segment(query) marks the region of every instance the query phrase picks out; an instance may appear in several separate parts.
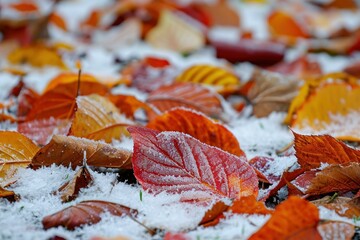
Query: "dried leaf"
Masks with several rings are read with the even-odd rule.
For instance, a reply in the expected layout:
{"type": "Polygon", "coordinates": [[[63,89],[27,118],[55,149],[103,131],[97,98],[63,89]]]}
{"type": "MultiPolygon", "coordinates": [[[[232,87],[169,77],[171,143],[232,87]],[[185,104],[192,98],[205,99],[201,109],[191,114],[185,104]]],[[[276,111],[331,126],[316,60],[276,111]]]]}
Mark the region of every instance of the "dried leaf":
{"type": "Polygon", "coordinates": [[[255,196],[251,195],[249,196],[243,197],[239,199],[236,199],[228,209],[228,211],[233,213],[236,214],[258,214],[263,215],[272,214],[273,210],[268,209],[265,205],[264,202],[261,202],[257,201],[255,196]]]}
{"type": "Polygon", "coordinates": [[[35,142],[40,145],[46,145],[51,139],[55,134],[60,135],[67,135],[71,126],[71,121],[67,119],[61,119],[49,118],[47,119],[42,119],[29,121],[18,124],[17,129],[18,131],[35,142]]]}
{"type": "Polygon", "coordinates": [[[219,201],[217,202],[211,206],[211,208],[207,210],[199,224],[205,227],[213,226],[217,225],[220,220],[219,216],[221,216],[223,212],[224,212],[230,207],[222,201],[219,201]]]}
{"type": "Polygon", "coordinates": [[[79,169],[71,180],[67,182],[58,189],[58,191],[61,196],[62,202],[66,202],[74,200],[78,195],[81,189],[84,188],[88,187],[94,180],[86,165],[79,168],[79,169]]]}
{"type": "Polygon", "coordinates": [[[78,97],[76,101],[77,105],[77,109],[70,130],[69,134],[75,136],[79,137],[83,137],[95,140],[103,140],[108,143],[112,142],[112,139],[120,139],[124,136],[130,136],[126,129],[132,122],[121,115],[116,107],[107,99],[98,95],[94,94],[93,95],[83,96],[78,97]]]}
{"type": "Polygon", "coordinates": [[[49,22],[53,24],[64,31],[67,31],[67,25],[63,18],[59,15],[56,13],[54,12],[50,15],[49,22]]]}
{"type": "Polygon", "coordinates": [[[74,169],[78,166],[82,166],[84,157],[86,157],[86,163],[90,166],[99,167],[120,168],[127,169],[131,168],[131,163],[132,153],[129,151],[115,148],[108,144],[89,140],[81,138],[71,137],[66,136],[54,135],[51,141],[45,146],[38,151],[31,161],[31,165],[34,167],[45,166],[49,166],[54,163],[58,165],[70,166],[74,169]]]}
{"type": "Polygon", "coordinates": [[[311,203],[298,197],[289,197],[289,198],[277,206],[271,218],[263,226],[263,227],[250,237],[249,240],[264,239],[322,239],[316,229],[319,221],[319,213],[317,207],[311,203]]]}
{"type": "Polygon", "coordinates": [[[326,196],[323,198],[318,200],[312,201],[312,203],[319,207],[320,206],[324,207],[331,210],[335,211],[338,215],[352,219],[356,217],[360,216],[360,204],[357,202],[352,200],[352,199],[344,197],[338,197],[334,198],[330,196],[326,196]]]}
{"type": "Polygon", "coordinates": [[[202,142],[215,147],[221,148],[221,149],[237,156],[245,156],[244,152],[242,151],[236,138],[229,130],[220,123],[216,123],[202,114],[194,111],[183,108],[177,108],[169,111],[157,117],[148,123],[147,127],[153,129],[160,131],[176,131],[186,133],[202,142]]]}
{"type": "Polygon", "coordinates": [[[91,82],[99,82],[98,79],[93,76],[89,74],[81,74],[79,80],[79,74],[71,73],[61,73],[50,81],[47,85],[43,92],[45,92],[44,93],[56,88],[62,84],[73,83],[79,84],[78,83],[80,79],[80,88],[82,84],[88,84],[91,82]]]}
{"type": "Polygon", "coordinates": [[[0,186],[0,199],[3,198],[4,198],[11,202],[17,201],[19,198],[15,193],[15,192],[7,190],[1,187],[1,184],[0,186]]]}
{"type": "Polygon", "coordinates": [[[343,74],[328,75],[316,80],[316,83],[306,84],[302,89],[299,96],[295,98],[290,109],[287,117],[285,121],[288,123],[290,122],[292,127],[301,131],[313,134],[330,134],[335,137],[342,140],[356,141],[360,141],[360,135],[358,129],[358,123],[357,121],[360,110],[360,103],[357,98],[360,94],[360,84],[356,78],[343,74]]]}
{"type": "Polygon", "coordinates": [[[253,114],[257,117],[264,117],[275,111],[287,111],[293,98],[297,95],[299,88],[299,81],[279,75],[268,72],[257,70],[259,71],[255,71],[250,81],[255,82],[248,92],[247,96],[253,106],[253,114]]]}
{"type": "Polygon", "coordinates": [[[307,194],[314,195],[318,195],[326,193],[342,191],[346,192],[355,190],[356,191],[360,189],[360,163],[356,163],[352,162],[347,164],[341,165],[332,165],[325,168],[316,174],[316,175],[311,181],[310,185],[306,191],[307,194]]]}
{"type": "Polygon", "coordinates": [[[52,66],[57,67],[61,69],[67,69],[67,68],[60,55],[55,48],[43,45],[37,44],[39,45],[34,45],[22,47],[15,50],[8,55],[8,61],[13,64],[30,64],[31,66],[40,68],[48,66],[52,66]]]}
{"type": "Polygon", "coordinates": [[[29,88],[25,87],[21,89],[20,92],[18,96],[18,104],[17,115],[19,118],[23,118],[29,113],[32,108],[34,103],[36,102],[39,97],[39,95],[33,90],[29,88]]]}
{"type": "Polygon", "coordinates": [[[360,151],[349,147],[343,143],[328,135],[316,136],[309,136],[298,134],[294,132],[293,133],[295,137],[294,145],[296,152],[296,156],[300,165],[305,169],[313,169],[321,167],[321,163],[336,164],[343,164],[353,162],[360,162],[360,151]]]}
{"type": "Polygon", "coordinates": [[[207,14],[210,19],[211,26],[221,26],[236,27],[240,27],[240,17],[238,13],[234,9],[227,1],[216,1],[214,2],[200,3],[196,5],[198,7],[207,14]]]}
{"type": "Polygon", "coordinates": [[[89,82],[85,81],[80,83],[80,86],[78,90],[78,83],[74,82],[58,84],[56,87],[51,89],[43,94],[39,98],[34,104],[25,121],[29,121],[37,119],[47,119],[52,117],[62,119],[69,119],[72,117],[75,110],[76,102],[76,97],[82,95],[87,95],[94,94],[105,95],[110,90],[105,86],[96,82],[89,82]]]}
{"type": "Polygon", "coordinates": [[[253,158],[249,161],[249,164],[253,167],[256,172],[258,176],[260,181],[272,184],[279,181],[281,177],[280,177],[272,172],[267,170],[271,169],[274,159],[270,157],[262,157],[258,156],[253,158]]]}
{"type": "Polygon", "coordinates": [[[194,65],[187,69],[176,78],[176,82],[188,82],[202,84],[211,86],[215,88],[219,92],[233,91],[239,88],[240,81],[237,76],[230,72],[222,68],[216,66],[208,65],[194,65]]]}
{"type": "Polygon", "coordinates": [[[113,215],[118,216],[127,215],[132,217],[136,215],[137,211],[116,203],[109,202],[103,201],[94,201],[84,201],[77,204],[64,209],[58,212],[43,218],[42,222],[44,229],[47,229],[55,227],[62,226],[69,230],[73,230],[77,227],[87,224],[95,224],[101,220],[101,213],[108,212],[113,215]]]}
{"type": "Polygon", "coordinates": [[[217,58],[223,58],[232,63],[241,62],[249,62],[261,66],[267,66],[275,64],[283,60],[285,54],[286,48],[285,44],[280,43],[261,40],[249,39],[242,39],[234,43],[227,41],[211,41],[211,45],[215,48],[217,58]]]}
{"type": "Polygon", "coordinates": [[[198,29],[192,24],[185,21],[176,13],[169,11],[162,11],[160,17],[159,21],[156,27],[154,28],[147,34],[146,39],[147,42],[154,47],[169,50],[180,52],[189,52],[197,50],[201,48],[205,45],[205,38],[202,32],[198,29]]]}
{"type": "Polygon", "coordinates": [[[8,6],[20,12],[28,13],[32,12],[36,12],[40,10],[39,9],[38,6],[34,3],[30,1],[27,2],[13,3],[8,6]]]}
{"type": "Polygon", "coordinates": [[[189,83],[176,83],[171,85],[161,87],[157,90],[151,93],[148,97],[147,102],[155,106],[160,112],[164,112],[176,107],[185,107],[196,110],[202,112],[211,117],[219,117],[223,111],[220,99],[218,95],[210,90],[200,85],[189,83]]]}
{"type": "Polygon", "coordinates": [[[38,151],[39,147],[35,145],[32,141],[23,135],[17,132],[7,131],[0,131],[0,178],[6,178],[11,177],[15,173],[18,168],[25,168],[30,164],[31,160],[36,153],[38,151]]]}
{"type": "Polygon", "coordinates": [[[358,78],[360,78],[360,61],[356,61],[356,62],[351,63],[347,66],[345,68],[343,71],[346,73],[350,74],[358,78]]]}
{"type": "Polygon", "coordinates": [[[190,200],[208,200],[212,198],[227,197],[236,199],[245,196],[253,195],[257,197],[258,187],[258,183],[256,175],[254,171],[247,163],[244,157],[237,157],[214,147],[204,144],[190,136],[179,132],[161,132],[141,127],[129,127],[128,129],[134,140],[134,151],[133,164],[134,174],[144,189],[148,189],[155,193],[165,191],[173,193],[183,193],[190,200]]]}
{"type": "Polygon", "coordinates": [[[322,240],[331,240],[335,239],[348,240],[352,240],[355,233],[355,229],[354,225],[344,222],[330,221],[319,225],[317,228],[322,240]]]}

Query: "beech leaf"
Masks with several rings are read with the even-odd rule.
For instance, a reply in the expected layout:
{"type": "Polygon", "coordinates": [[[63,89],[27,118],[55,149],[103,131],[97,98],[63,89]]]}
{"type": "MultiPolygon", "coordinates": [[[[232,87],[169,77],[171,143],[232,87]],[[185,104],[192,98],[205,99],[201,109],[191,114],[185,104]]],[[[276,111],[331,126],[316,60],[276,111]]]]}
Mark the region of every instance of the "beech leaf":
{"type": "Polygon", "coordinates": [[[294,147],[296,151],[296,156],[300,165],[305,169],[312,169],[320,167],[322,163],[335,164],[343,164],[353,162],[360,162],[360,151],[349,147],[345,144],[328,135],[321,135],[317,136],[313,135],[303,135],[293,132],[295,138],[294,141],[294,147]]]}
{"type": "Polygon", "coordinates": [[[244,152],[241,149],[237,140],[233,134],[225,127],[222,124],[213,122],[213,121],[202,114],[189,109],[181,108],[177,108],[169,111],[157,117],[147,124],[147,127],[153,129],[160,131],[176,131],[186,133],[202,142],[207,144],[213,146],[217,147],[232,154],[239,156],[245,156],[244,152]]]}
{"type": "Polygon", "coordinates": [[[134,146],[133,167],[135,176],[144,189],[148,189],[156,194],[165,191],[172,193],[184,193],[189,200],[206,200],[226,197],[238,199],[240,197],[252,195],[257,196],[258,190],[258,185],[257,177],[253,169],[247,163],[245,157],[237,157],[221,150],[221,149],[207,145],[192,137],[186,134],[178,132],[161,132],[141,127],[129,127],[128,129],[134,140],[134,146]]]}
{"type": "Polygon", "coordinates": [[[127,169],[131,168],[131,161],[132,153],[129,151],[115,148],[108,144],[89,140],[82,138],[72,137],[68,136],[54,135],[51,141],[45,146],[38,151],[31,161],[31,165],[34,167],[45,166],[49,166],[54,163],[58,165],[70,166],[74,169],[78,166],[82,166],[85,152],[86,154],[86,163],[90,166],[98,167],[121,168],[127,169]]]}
{"type": "Polygon", "coordinates": [[[91,200],[93,201],[84,201],[77,204],[64,209],[51,215],[43,217],[42,223],[45,230],[54,227],[62,226],[69,230],[73,230],[77,227],[87,224],[95,224],[101,220],[101,213],[108,212],[113,215],[118,216],[127,215],[132,217],[136,215],[137,211],[116,203],[101,201],[91,200]]]}

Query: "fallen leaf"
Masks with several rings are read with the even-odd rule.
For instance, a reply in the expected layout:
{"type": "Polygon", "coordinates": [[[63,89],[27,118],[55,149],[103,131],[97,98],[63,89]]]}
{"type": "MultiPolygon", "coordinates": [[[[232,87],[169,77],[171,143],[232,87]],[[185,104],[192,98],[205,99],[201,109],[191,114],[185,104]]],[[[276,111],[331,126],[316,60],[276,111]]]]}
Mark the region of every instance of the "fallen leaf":
{"type": "Polygon", "coordinates": [[[46,145],[51,139],[55,134],[60,135],[67,135],[70,129],[71,125],[71,121],[67,119],[57,119],[50,117],[52,118],[43,119],[28,121],[21,123],[19,123],[17,127],[17,131],[29,138],[35,142],[40,145],[46,145]]]}
{"type": "Polygon", "coordinates": [[[214,40],[210,42],[216,51],[216,57],[224,59],[232,63],[241,62],[249,62],[261,66],[267,66],[275,64],[283,60],[285,54],[286,48],[285,44],[280,43],[261,40],[249,39],[242,39],[238,41],[233,43],[233,42],[214,40]]]}
{"type": "Polygon", "coordinates": [[[109,89],[105,86],[99,83],[95,82],[89,82],[85,81],[80,83],[80,87],[78,86],[78,82],[73,82],[60,84],[46,92],[43,93],[34,104],[31,110],[27,116],[26,121],[36,120],[43,119],[47,119],[52,117],[62,119],[69,119],[73,116],[75,109],[77,96],[95,94],[104,95],[108,93],[109,89]]]}
{"type": "Polygon", "coordinates": [[[81,167],[80,167],[78,171],[77,171],[72,179],[64,184],[59,188],[57,192],[61,195],[61,198],[62,202],[66,202],[74,200],[78,195],[81,189],[87,187],[92,184],[94,180],[87,166],[86,165],[81,167]]]}
{"type": "Polygon", "coordinates": [[[20,197],[16,195],[15,192],[8,190],[4,189],[0,184],[0,199],[3,198],[4,198],[11,202],[17,201],[19,198],[20,197]]]}
{"type": "Polygon", "coordinates": [[[319,222],[319,213],[317,207],[311,203],[298,197],[293,196],[278,205],[275,210],[271,217],[262,227],[262,228],[252,235],[248,240],[265,239],[277,239],[275,240],[284,239],[322,239],[316,229],[319,222]]]}
{"type": "Polygon", "coordinates": [[[144,189],[147,189],[155,193],[166,191],[172,193],[183,193],[189,200],[208,200],[212,198],[227,197],[236,199],[245,196],[253,195],[257,197],[258,189],[258,182],[257,177],[253,169],[247,163],[245,157],[237,157],[214,147],[205,144],[186,134],[178,132],[161,132],[141,127],[135,127],[133,126],[128,128],[134,140],[134,149],[133,164],[134,174],[144,189]]]}
{"type": "Polygon", "coordinates": [[[83,96],[77,97],[76,103],[77,105],[76,110],[69,133],[71,135],[79,137],[84,137],[89,139],[98,140],[103,140],[108,143],[111,143],[113,139],[120,139],[124,136],[130,136],[126,129],[126,127],[132,124],[134,124],[119,113],[118,109],[107,99],[98,95],[94,94],[93,95],[83,96]]]}
{"type": "Polygon", "coordinates": [[[18,103],[17,116],[20,118],[25,118],[32,108],[34,103],[36,102],[39,97],[39,95],[33,90],[29,88],[26,87],[21,89],[18,98],[18,103]]]}
{"type": "Polygon", "coordinates": [[[189,52],[197,50],[201,48],[205,45],[205,38],[203,33],[192,24],[185,21],[178,15],[180,14],[166,10],[161,12],[160,18],[157,25],[148,33],[146,37],[146,41],[151,45],[156,48],[171,50],[178,52],[189,52]]]}
{"type": "Polygon", "coordinates": [[[206,211],[199,225],[201,225],[204,227],[214,226],[217,225],[220,220],[220,217],[218,216],[222,216],[222,213],[226,211],[229,207],[229,206],[222,201],[219,201],[214,204],[206,211]]]}
{"type": "Polygon", "coordinates": [[[212,91],[200,85],[195,84],[191,83],[175,83],[168,86],[161,87],[155,91],[150,93],[148,97],[147,102],[155,106],[160,112],[164,112],[176,107],[185,107],[196,110],[202,112],[211,117],[219,117],[223,111],[219,95],[212,91]]]}
{"type": "Polygon", "coordinates": [[[194,6],[198,7],[207,14],[209,19],[210,19],[211,26],[219,26],[236,27],[240,27],[240,17],[238,13],[234,9],[227,1],[217,1],[213,2],[199,3],[194,6]]]}
{"type": "Polygon", "coordinates": [[[330,196],[325,196],[324,198],[317,200],[312,201],[312,203],[319,207],[321,206],[334,211],[340,216],[346,217],[350,219],[352,219],[355,217],[360,216],[360,204],[357,202],[352,200],[352,199],[344,197],[336,197],[334,198],[330,196]]]}
{"type": "Polygon", "coordinates": [[[322,240],[332,240],[336,239],[349,240],[353,239],[353,237],[355,233],[355,229],[354,225],[344,222],[333,221],[329,221],[319,225],[317,228],[322,240]]]}
{"type": "Polygon", "coordinates": [[[189,238],[185,233],[175,233],[167,232],[164,236],[164,240],[190,240],[190,236],[189,238]]]}
{"type": "Polygon", "coordinates": [[[153,111],[151,107],[147,104],[139,100],[134,96],[130,95],[111,95],[107,98],[120,110],[121,113],[125,114],[127,118],[134,120],[135,118],[135,114],[139,109],[143,109],[147,112],[153,111]]]}
{"type": "Polygon", "coordinates": [[[360,163],[351,162],[346,164],[341,165],[331,165],[318,172],[315,177],[311,181],[311,185],[307,188],[306,193],[310,195],[318,195],[326,193],[342,191],[346,192],[349,191],[356,191],[360,189],[360,163]]]}
{"type": "Polygon", "coordinates": [[[53,24],[64,31],[67,31],[68,30],[67,25],[64,19],[59,15],[55,12],[54,12],[50,15],[49,20],[49,22],[53,24]]]}
{"type": "Polygon", "coordinates": [[[279,181],[281,177],[271,171],[269,171],[274,163],[275,159],[274,159],[270,157],[264,157],[258,156],[249,160],[249,164],[253,167],[258,176],[260,181],[271,184],[275,183],[279,181]]]}
{"type": "Polygon", "coordinates": [[[295,138],[294,141],[294,147],[296,151],[296,156],[300,165],[305,169],[309,170],[312,169],[319,168],[322,163],[335,164],[344,164],[352,162],[360,162],[360,151],[349,147],[345,144],[328,135],[315,136],[311,135],[312,136],[303,135],[293,132],[295,138]]]}
{"type": "Polygon", "coordinates": [[[344,72],[354,76],[358,78],[360,78],[360,61],[357,61],[353,62],[346,66],[344,70],[343,70],[344,72]]]}
{"type": "Polygon", "coordinates": [[[237,156],[245,156],[244,152],[242,151],[236,138],[226,127],[219,123],[216,123],[204,115],[189,109],[181,108],[176,108],[162,114],[157,117],[147,124],[147,127],[153,129],[160,131],[173,131],[182,132],[188,134],[193,137],[206,144],[217,147],[221,149],[237,156]]]}
{"type": "Polygon", "coordinates": [[[84,157],[86,158],[86,162],[89,166],[98,167],[120,168],[125,169],[131,169],[131,163],[132,153],[129,151],[115,148],[108,144],[89,140],[82,138],[72,137],[68,136],[54,135],[51,141],[47,145],[40,149],[32,159],[31,163],[32,167],[49,166],[54,163],[58,165],[70,166],[74,169],[78,166],[82,166],[84,157]]]}
{"type": "Polygon", "coordinates": [[[208,65],[193,65],[184,71],[176,78],[176,82],[188,82],[207,85],[214,87],[218,92],[222,92],[233,91],[239,88],[240,82],[239,78],[234,74],[225,69],[216,66],[208,65]]]}
{"type": "Polygon", "coordinates": [[[80,85],[84,83],[82,82],[87,82],[84,84],[88,84],[91,82],[99,82],[99,80],[93,76],[89,74],[81,74],[80,77],[78,73],[61,73],[50,81],[46,86],[46,87],[43,92],[45,92],[44,93],[56,88],[60,85],[62,84],[73,83],[78,83],[78,81],[80,81],[80,85]]]}
{"type": "Polygon", "coordinates": [[[253,114],[257,117],[264,117],[275,111],[287,111],[293,98],[297,95],[300,87],[298,80],[282,76],[282,75],[272,73],[258,70],[254,72],[252,77],[250,81],[254,82],[251,88],[248,90],[247,97],[253,106],[253,114]]]}
{"type": "Polygon", "coordinates": [[[67,69],[67,66],[66,66],[57,50],[55,48],[43,45],[37,44],[39,45],[34,45],[22,47],[16,49],[9,54],[7,58],[10,63],[15,64],[29,64],[34,67],[42,68],[43,67],[50,66],[57,67],[61,69],[67,69]]]}
{"type": "Polygon", "coordinates": [[[43,217],[42,223],[45,230],[46,229],[62,226],[69,230],[73,230],[77,227],[87,224],[89,225],[97,223],[101,220],[101,213],[108,212],[113,215],[117,216],[121,216],[126,215],[132,217],[137,215],[137,211],[116,203],[109,202],[103,201],[97,201],[93,200],[91,201],[84,201],[77,204],[64,209],[51,215],[43,217]]]}
{"type": "Polygon", "coordinates": [[[33,12],[38,12],[39,10],[38,6],[34,3],[30,1],[27,2],[13,3],[9,5],[12,8],[20,12],[28,13],[33,12]]]}
{"type": "Polygon", "coordinates": [[[292,43],[298,38],[309,38],[310,36],[307,29],[293,16],[295,15],[289,15],[291,14],[281,10],[274,10],[268,17],[268,24],[270,32],[273,36],[282,38],[292,43]]]}
{"type": "Polygon", "coordinates": [[[269,209],[265,206],[264,202],[257,201],[255,196],[251,195],[249,196],[243,197],[239,199],[234,200],[232,204],[228,209],[228,211],[233,213],[234,214],[256,214],[263,215],[272,214],[274,210],[269,209]]]}
{"type": "Polygon", "coordinates": [[[0,131],[0,178],[8,178],[14,175],[18,168],[26,168],[30,164],[31,160],[36,153],[38,151],[39,147],[35,145],[32,141],[23,135],[17,132],[7,131],[0,131]]]}
{"type": "Polygon", "coordinates": [[[329,134],[341,140],[360,141],[360,136],[357,127],[357,121],[360,110],[360,103],[357,98],[360,94],[360,83],[356,78],[343,74],[331,74],[315,80],[317,82],[305,84],[301,90],[298,97],[294,98],[292,105],[289,110],[288,115],[285,122],[290,123],[293,128],[302,132],[314,134],[329,134]]]}

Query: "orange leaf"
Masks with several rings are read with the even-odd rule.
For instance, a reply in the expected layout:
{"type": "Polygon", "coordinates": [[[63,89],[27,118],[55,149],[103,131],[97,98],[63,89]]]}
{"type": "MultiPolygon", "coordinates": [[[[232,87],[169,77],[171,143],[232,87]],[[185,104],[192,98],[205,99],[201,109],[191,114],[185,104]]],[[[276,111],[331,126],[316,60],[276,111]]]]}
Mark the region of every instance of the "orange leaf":
{"type": "Polygon", "coordinates": [[[135,216],[137,213],[137,211],[116,203],[109,202],[103,201],[97,201],[94,200],[90,201],[84,201],[77,204],[64,209],[51,215],[47,216],[43,218],[42,222],[44,229],[47,229],[55,227],[62,226],[69,230],[73,230],[77,227],[87,224],[95,224],[101,220],[101,216],[104,212],[108,212],[113,215],[118,216],[126,215],[131,216],[135,216]]]}
{"type": "Polygon", "coordinates": [[[222,216],[222,213],[226,211],[229,207],[230,206],[226,205],[223,201],[218,201],[209,209],[207,210],[200,223],[198,224],[206,227],[213,226],[217,225],[220,220],[220,216],[222,216]]]}
{"type": "Polygon", "coordinates": [[[195,6],[197,6],[202,10],[209,16],[211,25],[214,26],[221,26],[236,27],[240,27],[240,17],[237,11],[226,1],[217,1],[213,2],[209,2],[202,4],[200,3],[195,6]]]}
{"type": "Polygon", "coordinates": [[[77,98],[77,109],[70,130],[69,134],[74,136],[87,138],[97,140],[103,140],[106,142],[112,142],[112,138],[118,139],[129,134],[125,128],[132,123],[119,113],[118,109],[107,99],[98,95],[94,94],[93,95],[81,96],[77,98]]]}
{"type": "Polygon", "coordinates": [[[319,225],[317,228],[318,231],[321,236],[322,240],[332,240],[336,239],[349,240],[353,239],[353,237],[355,233],[355,229],[354,225],[344,222],[330,221],[319,225]]]}
{"type": "Polygon", "coordinates": [[[139,100],[135,97],[130,95],[111,95],[110,97],[109,95],[109,100],[119,109],[121,113],[125,114],[127,118],[132,119],[136,118],[135,117],[135,112],[140,109],[144,109],[146,111],[152,111],[151,107],[145,103],[139,100]]]}
{"type": "Polygon", "coordinates": [[[268,18],[268,23],[271,33],[276,36],[283,36],[288,37],[292,39],[297,38],[308,38],[309,36],[308,32],[303,28],[305,27],[301,25],[294,17],[283,11],[276,11],[272,12],[268,18]]]}
{"type": "Polygon", "coordinates": [[[237,140],[233,134],[225,127],[219,123],[216,123],[202,114],[189,110],[181,108],[177,108],[169,111],[157,117],[148,123],[147,127],[153,129],[161,131],[175,131],[182,132],[188,134],[202,142],[207,144],[213,146],[220,148],[223,150],[238,156],[245,156],[244,152],[241,149],[237,140]]]}
{"type": "Polygon", "coordinates": [[[274,239],[278,240],[283,239],[321,239],[319,233],[317,233],[316,228],[319,221],[319,213],[317,207],[311,203],[298,197],[289,197],[289,198],[277,206],[271,218],[266,222],[264,226],[249,238],[249,240],[266,239],[274,239]]]}
{"type": "Polygon", "coordinates": [[[144,189],[148,189],[155,193],[166,191],[172,193],[183,193],[186,199],[196,201],[203,200],[218,199],[223,197],[236,198],[252,195],[257,196],[258,190],[258,183],[256,175],[251,166],[249,166],[244,157],[237,157],[222,150],[205,144],[186,134],[178,132],[160,132],[146,128],[133,126],[128,128],[134,140],[134,155],[132,160],[133,164],[134,174],[144,189]]]}
{"type": "Polygon", "coordinates": [[[15,192],[7,190],[1,187],[1,184],[0,186],[0,199],[3,198],[7,199],[8,201],[13,202],[17,200],[18,200],[19,197],[15,194],[15,192]]]}
{"type": "MultiPolygon", "coordinates": [[[[50,81],[47,85],[44,91],[44,93],[49,91],[57,87],[61,84],[71,83],[78,82],[79,76],[77,73],[61,73],[50,81]]],[[[80,84],[82,84],[84,82],[98,82],[98,80],[93,76],[89,74],[81,74],[80,79],[80,84]]]]}
{"type": "Polygon", "coordinates": [[[316,136],[309,136],[298,134],[294,132],[293,133],[295,137],[294,145],[296,152],[296,156],[300,165],[305,169],[311,169],[320,167],[321,163],[336,164],[343,164],[353,162],[360,162],[360,151],[349,147],[343,143],[328,135],[316,136]]]}
{"type": "Polygon", "coordinates": [[[273,210],[268,209],[265,205],[264,202],[261,202],[257,201],[255,196],[251,195],[249,196],[243,197],[239,199],[236,199],[228,209],[228,211],[233,213],[236,214],[260,214],[264,215],[273,213],[273,210]]]}
{"type": "Polygon", "coordinates": [[[67,31],[67,25],[63,18],[59,15],[57,13],[53,12],[50,17],[49,22],[53,23],[55,25],[61,29],[65,31],[67,31]]]}
{"type": "Polygon", "coordinates": [[[185,82],[198,83],[215,87],[218,92],[222,92],[233,91],[239,88],[240,81],[237,76],[230,72],[222,68],[216,66],[208,65],[194,65],[187,69],[176,78],[176,82],[185,82]]]}
{"type": "Polygon", "coordinates": [[[20,12],[35,12],[39,11],[38,7],[35,3],[28,1],[30,2],[13,3],[9,5],[11,8],[15,9],[20,12]]]}
{"type": "Polygon", "coordinates": [[[45,146],[38,151],[31,161],[31,165],[34,167],[45,166],[49,166],[54,163],[58,165],[70,166],[74,169],[78,166],[82,166],[84,158],[89,166],[100,167],[131,169],[131,163],[132,153],[129,151],[115,148],[108,144],[89,140],[82,138],[54,135],[51,141],[45,146]]]}
{"type": "Polygon", "coordinates": [[[30,164],[31,160],[36,153],[38,151],[39,147],[35,145],[32,141],[23,135],[17,132],[7,131],[0,131],[0,178],[6,178],[10,177],[15,173],[18,168],[26,168],[30,164]]]}
{"type": "Polygon", "coordinates": [[[62,202],[66,202],[74,200],[78,195],[81,189],[85,188],[91,184],[94,180],[86,165],[84,166],[83,166],[75,173],[74,177],[59,188],[58,191],[61,196],[62,202]]]}
{"type": "Polygon", "coordinates": [[[53,88],[43,94],[39,98],[34,104],[26,119],[26,121],[37,119],[47,119],[52,117],[57,118],[64,119],[68,119],[72,117],[75,110],[76,102],[76,97],[79,95],[89,95],[95,93],[101,95],[105,95],[110,90],[105,86],[96,82],[89,82],[85,81],[80,83],[80,86],[78,90],[78,83],[74,82],[58,84],[56,88],[53,88]]]}
{"type": "Polygon", "coordinates": [[[219,117],[223,111],[219,96],[215,93],[204,87],[203,86],[190,83],[176,83],[171,85],[161,87],[157,90],[151,93],[148,97],[147,102],[153,105],[161,111],[159,112],[164,112],[176,107],[181,107],[181,106],[196,110],[202,112],[211,117],[219,117]]]}
{"type": "Polygon", "coordinates": [[[101,19],[101,13],[99,11],[95,10],[93,10],[85,21],[81,23],[82,28],[83,27],[87,27],[94,28],[98,27],[99,24],[101,19]]]}
{"type": "Polygon", "coordinates": [[[334,198],[330,196],[326,196],[323,198],[318,200],[312,201],[312,203],[319,207],[320,206],[324,207],[331,210],[335,211],[338,215],[352,219],[356,217],[360,216],[360,205],[358,201],[343,197],[338,197],[334,198]]]}

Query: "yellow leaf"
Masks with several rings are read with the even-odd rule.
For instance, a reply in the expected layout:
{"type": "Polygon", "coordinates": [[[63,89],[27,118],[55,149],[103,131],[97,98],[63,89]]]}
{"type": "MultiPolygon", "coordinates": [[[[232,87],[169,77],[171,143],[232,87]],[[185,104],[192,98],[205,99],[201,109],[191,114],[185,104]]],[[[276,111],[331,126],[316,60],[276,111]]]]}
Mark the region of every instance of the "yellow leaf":
{"type": "Polygon", "coordinates": [[[55,48],[42,45],[38,44],[39,45],[34,45],[17,48],[8,55],[8,61],[13,64],[29,64],[35,67],[42,68],[40,67],[51,66],[58,67],[62,69],[67,69],[67,68],[61,57],[55,48]]]}
{"type": "Polygon", "coordinates": [[[15,173],[17,168],[25,168],[30,164],[31,160],[36,153],[39,149],[39,147],[35,145],[32,141],[23,135],[17,132],[7,131],[0,131],[0,178],[5,178],[12,177],[15,173]]]}

